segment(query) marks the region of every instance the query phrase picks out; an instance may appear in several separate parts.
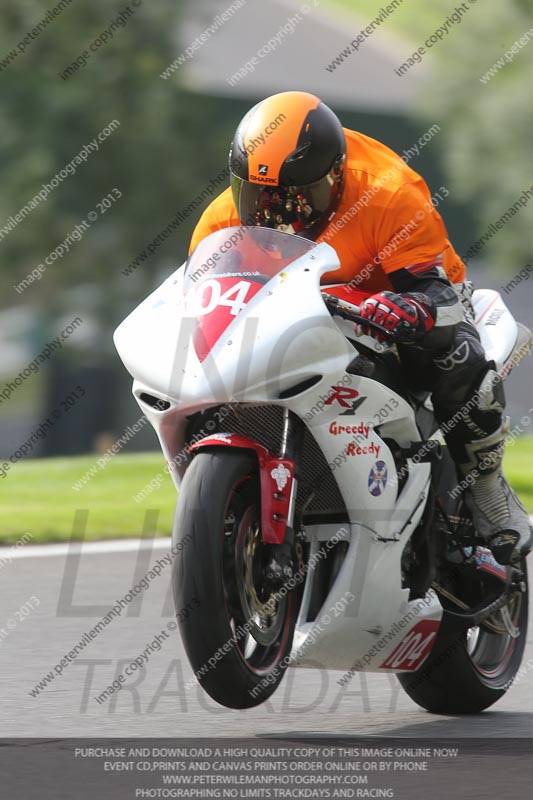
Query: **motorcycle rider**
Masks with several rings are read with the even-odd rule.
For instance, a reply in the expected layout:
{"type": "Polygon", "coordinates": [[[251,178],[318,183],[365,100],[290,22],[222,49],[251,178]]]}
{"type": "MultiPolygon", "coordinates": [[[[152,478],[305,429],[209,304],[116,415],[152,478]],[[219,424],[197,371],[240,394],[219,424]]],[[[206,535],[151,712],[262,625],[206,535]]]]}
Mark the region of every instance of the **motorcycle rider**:
{"type": "MultiPolygon", "coordinates": [[[[430,391],[438,423],[447,423],[445,439],[460,476],[469,486],[464,495],[476,529],[502,565],[517,561],[533,547],[533,536],[526,511],[503,475],[501,464],[509,420],[503,416],[505,401],[502,381],[493,362],[487,360],[473,321],[465,279],[466,268],[448,239],[447,232],[424,180],[390,149],[368,136],[343,128],[335,114],[314,95],[303,92],[284,92],[267,98],[247,112],[235,134],[229,155],[230,187],[215,198],[201,216],[192,237],[191,252],[204,237],[221,228],[244,224],[275,228],[334,246],[342,268],[322,277],[323,284],[344,282],[373,294],[361,305],[361,315],[387,328],[399,342],[400,357],[412,385],[430,391]]],[[[361,323],[359,331],[379,338],[379,333],[361,323]]]]}

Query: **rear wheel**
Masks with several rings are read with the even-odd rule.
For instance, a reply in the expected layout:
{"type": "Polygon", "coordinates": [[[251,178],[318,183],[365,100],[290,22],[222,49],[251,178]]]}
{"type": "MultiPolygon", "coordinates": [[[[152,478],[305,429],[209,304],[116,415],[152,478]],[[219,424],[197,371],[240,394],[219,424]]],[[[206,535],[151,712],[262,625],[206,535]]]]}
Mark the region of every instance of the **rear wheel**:
{"type": "Polygon", "coordinates": [[[174,543],[182,541],[184,546],[173,565],[173,588],[178,625],[190,663],[202,687],[217,702],[231,708],[244,708],[257,705],[269,697],[281,681],[292,642],[295,617],[294,593],[281,588],[275,592],[267,587],[263,578],[268,549],[261,540],[259,479],[256,459],[252,454],[223,448],[212,451],[200,451],[185,474],[176,508],[173,536],[174,543]]]}
{"type": "Polygon", "coordinates": [[[526,592],[513,594],[509,604],[486,620],[481,626],[468,629],[444,617],[435,645],[428,659],[416,673],[402,673],[397,676],[404,690],[417,704],[434,713],[453,714],[478,713],[492,705],[504,695],[518,672],[526,643],[528,614],[527,566],[524,558],[521,566],[526,582],[526,592]]]}

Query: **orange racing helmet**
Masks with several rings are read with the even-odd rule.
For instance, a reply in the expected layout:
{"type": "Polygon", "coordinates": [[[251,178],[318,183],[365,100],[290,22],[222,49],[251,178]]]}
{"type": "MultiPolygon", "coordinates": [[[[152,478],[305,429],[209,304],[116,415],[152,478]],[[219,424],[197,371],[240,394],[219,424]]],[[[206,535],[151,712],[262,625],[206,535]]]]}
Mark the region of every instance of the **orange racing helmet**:
{"type": "Polygon", "coordinates": [[[313,240],[322,232],[335,213],[343,190],[346,143],[342,126],[336,115],[318,98],[310,93],[292,91],[273,95],[254,106],[245,116],[237,128],[229,153],[229,165],[233,198],[239,217],[243,224],[274,228],[313,240]]]}

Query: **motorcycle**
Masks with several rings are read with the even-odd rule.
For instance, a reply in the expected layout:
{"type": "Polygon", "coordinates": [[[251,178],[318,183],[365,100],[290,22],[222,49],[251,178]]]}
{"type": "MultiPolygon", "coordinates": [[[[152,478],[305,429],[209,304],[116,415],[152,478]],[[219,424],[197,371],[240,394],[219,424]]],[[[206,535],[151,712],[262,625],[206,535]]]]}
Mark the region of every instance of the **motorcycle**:
{"type": "MultiPolygon", "coordinates": [[[[217,231],[201,242],[186,262],[132,312],[116,330],[114,338],[119,355],[133,378],[133,395],[155,429],[178,493],[173,529],[174,558],[172,579],[177,621],[190,664],[203,689],[222,706],[242,709],[262,703],[276,690],[288,666],[342,670],[341,685],[358,671],[393,672],[414,702],[434,713],[476,713],[492,705],[507,691],[519,669],[526,642],[528,614],[528,585],[526,560],[511,568],[498,564],[473,527],[456,471],[436,422],[428,393],[411,390],[405,383],[396,347],[378,325],[383,341],[353,333],[365,293],[347,285],[320,286],[321,276],[340,267],[334,248],[275,230],[242,226],[217,231]]],[[[475,322],[488,355],[505,378],[531,347],[531,332],[515,320],[496,291],[477,290],[472,294],[475,322]]]]}

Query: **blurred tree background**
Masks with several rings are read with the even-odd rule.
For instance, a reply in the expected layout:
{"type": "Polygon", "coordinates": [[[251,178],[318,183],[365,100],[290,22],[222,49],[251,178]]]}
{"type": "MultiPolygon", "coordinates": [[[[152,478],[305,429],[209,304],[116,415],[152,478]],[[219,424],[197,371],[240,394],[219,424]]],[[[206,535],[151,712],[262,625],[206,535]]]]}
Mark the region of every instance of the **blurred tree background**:
{"type": "MultiPolygon", "coordinates": [[[[3,0],[0,36],[0,95],[0,168],[2,176],[0,228],[114,119],[120,123],[98,149],[0,240],[0,308],[31,308],[31,325],[27,336],[33,356],[80,311],[85,324],[39,374],[31,377],[16,391],[18,401],[0,406],[0,419],[4,415],[4,455],[11,451],[22,435],[13,431],[10,417],[28,407],[27,419],[38,416],[34,397],[46,395],[46,408],[53,408],[77,382],[90,383],[90,396],[55,427],[42,446],[41,453],[78,452],[93,448],[93,430],[123,429],[116,408],[111,408],[130,381],[113,351],[112,332],[117,323],[164,276],[179,265],[185,256],[196,216],[185,219],[129,277],[121,272],[224,167],[235,120],[234,104],[181,89],[179,74],[165,82],[158,75],[173,61],[180,49],[180,4],[167,0],[126,6],[123,0],[73,1],[21,52],[6,66],[5,59],[53,6],[32,0],[3,0]],[[15,289],[115,187],[123,194],[64,255],[19,294],[15,289]],[[60,76],[127,7],[134,13],[123,13],[124,25],[65,81],[60,76]]],[[[244,114],[248,103],[237,101],[238,112],[244,114]]],[[[133,400],[125,417],[134,415],[133,400]]],[[[0,374],[6,378],[5,365],[0,364],[0,374]]]]}
{"type": "MultiPolygon", "coordinates": [[[[472,13],[436,50],[435,75],[423,100],[424,113],[429,119],[435,115],[450,120],[440,146],[444,167],[454,192],[475,210],[477,226],[472,242],[513,205],[524,191],[533,188],[533,164],[532,151],[533,109],[531,86],[533,71],[533,0],[507,0],[503,3],[492,0],[479,0],[481,13],[472,13]],[[500,70],[485,83],[480,80],[519,40],[528,34],[529,39],[500,70]]],[[[494,267],[513,275],[533,258],[533,198],[488,242],[484,256],[494,267]]]]}
{"type": "MultiPolygon", "coordinates": [[[[516,201],[523,191],[533,186],[532,132],[533,128],[533,106],[531,90],[531,78],[533,74],[533,0],[478,0],[463,17],[461,24],[455,24],[438,44],[427,51],[422,63],[430,68],[427,85],[421,93],[418,104],[418,116],[422,123],[444,122],[443,133],[436,142],[447,183],[456,199],[470,209],[476,224],[469,234],[472,243],[516,201]],[[515,53],[513,59],[485,83],[480,80],[513,45],[529,33],[530,40],[515,53]]],[[[405,61],[463,3],[446,0],[433,0],[429,3],[405,1],[386,20],[382,29],[402,37],[401,50],[405,61]]],[[[533,258],[533,198],[484,248],[483,257],[488,265],[512,275],[533,258]]],[[[384,3],[377,3],[372,0],[323,0],[328,7],[337,7],[349,14],[357,15],[362,27],[378,16],[384,3]]],[[[420,70],[416,64],[411,70],[420,70]]]]}
{"type": "MultiPolygon", "coordinates": [[[[178,77],[164,82],[158,75],[177,56],[180,6],[172,0],[144,1],[122,27],[115,29],[113,38],[65,81],[58,77],[125,8],[125,3],[100,0],[84,3],[74,1],[0,75],[2,103],[0,113],[0,166],[3,174],[0,219],[5,220],[16,212],[110,122],[117,119],[121,126],[100,145],[100,150],[55,189],[1,242],[1,288],[5,304],[18,301],[12,287],[37,266],[114,186],[122,192],[122,198],[84,235],[83,246],[72,245],[67,264],[60,261],[46,271],[46,279],[33,283],[23,298],[50,308],[58,299],[58,290],[96,281],[103,287],[101,312],[113,308],[117,297],[127,293],[142,294],[152,282],[150,272],[158,262],[175,262],[187,246],[192,223],[186,222],[133,277],[127,278],[120,272],[203,187],[211,174],[220,172],[220,150],[213,144],[221,140],[226,150],[233,123],[223,112],[223,101],[189,93],[180,89],[178,77]]],[[[0,53],[7,54],[47,12],[38,0],[3,0],[0,53]]]]}

